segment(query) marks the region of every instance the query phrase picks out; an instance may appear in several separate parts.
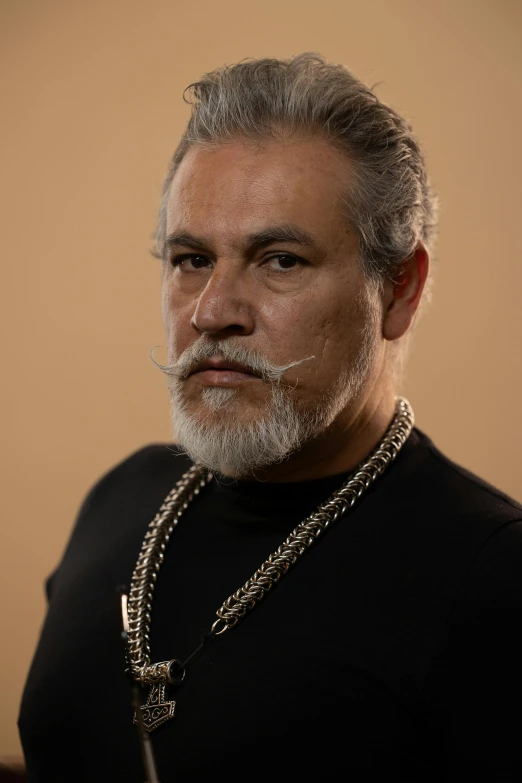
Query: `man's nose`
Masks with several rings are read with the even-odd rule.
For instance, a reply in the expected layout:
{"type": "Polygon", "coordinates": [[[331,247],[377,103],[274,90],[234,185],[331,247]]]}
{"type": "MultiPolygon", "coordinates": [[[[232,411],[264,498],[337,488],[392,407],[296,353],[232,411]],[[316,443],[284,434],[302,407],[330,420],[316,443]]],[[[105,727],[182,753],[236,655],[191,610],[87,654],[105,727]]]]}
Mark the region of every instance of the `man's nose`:
{"type": "Polygon", "coordinates": [[[191,320],[193,326],[199,333],[213,334],[227,332],[238,334],[250,334],[254,329],[255,322],[252,302],[245,270],[218,269],[219,261],[204,289],[198,297],[194,313],[191,320]]]}

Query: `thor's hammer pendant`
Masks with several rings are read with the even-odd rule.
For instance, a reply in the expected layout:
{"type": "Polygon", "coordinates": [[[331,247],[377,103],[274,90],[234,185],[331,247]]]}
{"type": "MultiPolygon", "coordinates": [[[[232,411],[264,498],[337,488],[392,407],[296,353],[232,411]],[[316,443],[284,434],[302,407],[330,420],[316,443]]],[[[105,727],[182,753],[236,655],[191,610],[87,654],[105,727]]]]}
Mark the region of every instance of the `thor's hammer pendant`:
{"type": "MultiPolygon", "coordinates": [[[[165,683],[156,683],[151,686],[146,703],[140,708],[143,725],[147,732],[149,733],[170,719],[174,717],[175,707],[176,701],[165,701],[165,683]]],[[[135,713],[134,718],[134,724],[138,723],[137,718],[135,713]]]]}

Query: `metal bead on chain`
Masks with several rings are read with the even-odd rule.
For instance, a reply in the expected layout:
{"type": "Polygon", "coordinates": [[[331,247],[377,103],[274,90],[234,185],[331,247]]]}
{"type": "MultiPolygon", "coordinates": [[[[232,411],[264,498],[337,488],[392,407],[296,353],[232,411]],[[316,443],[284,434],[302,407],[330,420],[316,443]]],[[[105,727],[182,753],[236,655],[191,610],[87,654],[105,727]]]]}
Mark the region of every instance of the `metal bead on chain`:
{"type": "MultiPolygon", "coordinates": [[[[249,580],[223,603],[216,613],[217,619],[212,626],[211,634],[218,635],[235,626],[272,588],[308,548],[341,516],[346,513],[395,458],[409,436],[414,424],[413,412],[407,400],[399,398],[394,418],[382,441],[365,461],[337,491],[312,514],[297,526],[283,543],[261,566],[249,580]]],[[[128,605],[129,625],[127,658],[133,676],[143,683],[153,684],[168,679],[170,662],[166,661],[151,665],[149,639],[153,591],[169,538],[179,519],[193,498],[211,480],[212,475],[202,468],[192,467],[180,480],[166,498],[154,520],[150,523],[132,579],[128,605]]]]}

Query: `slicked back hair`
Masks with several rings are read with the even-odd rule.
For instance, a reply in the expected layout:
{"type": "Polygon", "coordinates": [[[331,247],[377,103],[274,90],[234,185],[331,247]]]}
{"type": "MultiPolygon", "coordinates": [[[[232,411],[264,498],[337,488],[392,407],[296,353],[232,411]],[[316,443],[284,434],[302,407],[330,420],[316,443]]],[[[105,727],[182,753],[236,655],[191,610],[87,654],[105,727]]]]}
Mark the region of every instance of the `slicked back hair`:
{"type": "Polygon", "coordinates": [[[345,198],[346,216],[358,236],[360,261],[368,279],[380,285],[387,279],[397,280],[403,262],[410,257],[419,241],[423,241],[430,250],[436,231],[436,198],[429,184],[423,154],[408,122],[387,105],[343,66],[329,63],[319,54],[305,53],[286,60],[268,59],[248,60],[212,71],[186,89],[185,98],[192,106],[192,113],[185,132],[173,157],[164,184],[163,195],[156,232],[156,253],[162,257],[166,232],[167,197],[170,185],[177,169],[188,150],[196,145],[229,143],[238,140],[261,142],[307,136],[322,138],[350,159],[354,184],[345,198]]]}

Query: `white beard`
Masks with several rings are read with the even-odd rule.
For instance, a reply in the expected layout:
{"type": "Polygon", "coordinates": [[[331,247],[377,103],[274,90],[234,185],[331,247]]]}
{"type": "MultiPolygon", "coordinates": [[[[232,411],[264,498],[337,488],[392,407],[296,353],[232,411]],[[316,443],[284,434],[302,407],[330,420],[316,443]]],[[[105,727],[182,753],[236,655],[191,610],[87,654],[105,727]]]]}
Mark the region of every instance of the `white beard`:
{"type": "Polygon", "coordinates": [[[175,388],[171,389],[172,405],[172,422],[176,440],[195,463],[205,466],[214,473],[237,477],[253,473],[256,469],[283,461],[316,433],[321,424],[322,416],[319,410],[302,413],[297,412],[291,399],[291,390],[278,384],[271,387],[271,397],[264,415],[245,424],[238,422],[234,412],[241,391],[237,389],[206,388],[200,393],[203,404],[209,415],[189,413],[180,390],[175,388]],[[218,412],[219,416],[211,415],[218,412]]]}
{"type": "Polygon", "coordinates": [[[250,475],[257,469],[282,462],[330,425],[342,411],[359,395],[371,372],[376,350],[375,325],[376,309],[369,308],[367,324],[362,333],[356,356],[350,367],[340,372],[334,388],[327,391],[307,409],[298,406],[292,394],[293,388],[282,381],[282,376],[289,368],[314,357],[309,357],[281,367],[272,364],[258,352],[237,345],[231,340],[209,341],[204,338],[182,354],[173,366],[158,365],[169,377],[171,396],[171,418],[175,442],[184,450],[195,463],[204,466],[214,473],[237,478],[250,475]],[[241,399],[242,389],[207,387],[200,390],[202,404],[196,413],[191,412],[184,393],[184,381],[195,361],[220,354],[225,360],[238,361],[255,370],[270,388],[270,397],[263,414],[244,423],[237,414],[241,399]]]}

